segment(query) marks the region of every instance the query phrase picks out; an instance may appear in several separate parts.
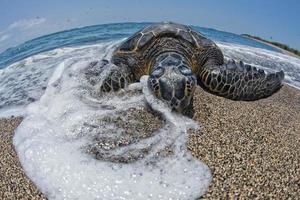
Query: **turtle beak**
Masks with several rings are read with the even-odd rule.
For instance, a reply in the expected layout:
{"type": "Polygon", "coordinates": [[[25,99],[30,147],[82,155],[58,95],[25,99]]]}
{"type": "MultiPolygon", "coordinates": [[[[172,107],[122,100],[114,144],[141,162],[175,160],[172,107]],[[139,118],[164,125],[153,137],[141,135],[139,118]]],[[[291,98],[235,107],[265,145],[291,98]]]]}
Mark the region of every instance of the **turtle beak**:
{"type": "Polygon", "coordinates": [[[191,72],[187,74],[181,73],[177,66],[175,67],[169,67],[162,69],[164,70],[159,69],[156,71],[154,70],[150,75],[148,81],[148,85],[156,97],[157,97],[165,102],[174,110],[181,112],[185,111],[191,103],[192,98],[195,90],[196,80],[195,76],[191,72]],[[161,73],[156,73],[159,71],[161,73]]]}

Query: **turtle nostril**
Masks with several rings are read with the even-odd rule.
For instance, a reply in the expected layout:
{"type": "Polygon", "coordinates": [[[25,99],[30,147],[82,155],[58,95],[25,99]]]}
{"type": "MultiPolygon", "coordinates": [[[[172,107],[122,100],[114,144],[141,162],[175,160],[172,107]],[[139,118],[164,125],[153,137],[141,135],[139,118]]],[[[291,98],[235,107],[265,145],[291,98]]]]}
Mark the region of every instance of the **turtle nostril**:
{"type": "Polygon", "coordinates": [[[173,109],[174,108],[178,106],[179,104],[177,99],[173,97],[171,100],[170,105],[173,109]]]}
{"type": "Polygon", "coordinates": [[[148,87],[151,88],[152,92],[158,92],[159,90],[159,85],[156,79],[152,77],[151,76],[148,80],[148,87]]]}

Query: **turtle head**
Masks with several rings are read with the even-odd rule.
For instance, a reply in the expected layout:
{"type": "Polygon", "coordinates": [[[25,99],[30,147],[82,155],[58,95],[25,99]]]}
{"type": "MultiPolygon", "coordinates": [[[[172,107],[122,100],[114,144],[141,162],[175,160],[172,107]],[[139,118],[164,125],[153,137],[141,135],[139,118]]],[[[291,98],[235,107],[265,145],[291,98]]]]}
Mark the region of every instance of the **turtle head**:
{"type": "Polygon", "coordinates": [[[194,93],[196,82],[196,78],[193,74],[191,68],[187,65],[182,63],[179,65],[161,65],[161,64],[156,67],[154,67],[150,73],[148,81],[148,85],[150,89],[154,94],[157,97],[165,102],[174,110],[179,112],[183,112],[190,104],[194,93]]]}

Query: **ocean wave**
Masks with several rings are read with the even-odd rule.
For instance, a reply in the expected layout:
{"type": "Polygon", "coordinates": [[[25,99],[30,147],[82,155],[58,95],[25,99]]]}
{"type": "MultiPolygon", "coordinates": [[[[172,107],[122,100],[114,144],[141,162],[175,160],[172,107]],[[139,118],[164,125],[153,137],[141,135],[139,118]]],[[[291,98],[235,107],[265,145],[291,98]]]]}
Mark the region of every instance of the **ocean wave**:
{"type": "MultiPolygon", "coordinates": [[[[112,49],[116,47],[122,40],[116,40],[118,41],[106,42],[90,45],[85,45],[73,47],[68,47],[60,48],[34,55],[10,65],[0,71],[0,111],[5,109],[7,113],[7,108],[17,106],[24,106],[39,99],[45,91],[49,78],[59,63],[61,63],[68,59],[74,62],[80,60],[97,59],[106,54],[107,48],[112,49]]],[[[216,44],[221,48],[226,59],[236,59],[263,69],[267,71],[276,71],[282,69],[285,73],[285,78],[284,82],[296,88],[300,88],[300,59],[280,53],[264,49],[242,45],[220,42],[216,44]]]]}

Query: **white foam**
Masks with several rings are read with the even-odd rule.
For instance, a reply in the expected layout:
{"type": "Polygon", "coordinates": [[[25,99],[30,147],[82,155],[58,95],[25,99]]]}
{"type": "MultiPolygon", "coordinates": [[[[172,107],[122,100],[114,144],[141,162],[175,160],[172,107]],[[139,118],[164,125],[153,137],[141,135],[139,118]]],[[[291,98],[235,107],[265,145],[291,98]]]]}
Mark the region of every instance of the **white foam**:
{"type": "Polygon", "coordinates": [[[0,118],[8,118],[18,116],[25,116],[26,114],[26,107],[24,106],[15,106],[11,107],[7,107],[0,109],[0,118]]]}
{"type": "MultiPolygon", "coordinates": [[[[194,121],[177,114],[173,113],[152,95],[147,86],[147,76],[142,77],[141,85],[137,84],[130,86],[130,90],[144,90],[134,95],[123,94],[100,97],[96,95],[98,87],[89,84],[84,74],[90,61],[86,60],[75,61],[67,60],[60,63],[50,78],[45,93],[40,100],[30,104],[27,108],[27,115],[16,131],[14,143],[21,162],[27,174],[49,199],[195,199],[205,193],[211,180],[211,174],[209,169],[205,164],[191,156],[186,147],[187,133],[187,128],[198,128],[194,121]],[[107,151],[107,154],[112,155],[126,154],[127,150],[137,150],[147,147],[151,147],[151,151],[142,158],[129,164],[98,160],[83,151],[83,147],[92,142],[94,136],[101,137],[110,134],[113,139],[122,133],[117,129],[110,131],[112,127],[105,123],[103,119],[109,116],[118,116],[120,111],[127,111],[131,108],[143,108],[147,102],[156,110],[162,113],[166,121],[166,125],[152,136],[132,144],[107,151]],[[157,157],[157,153],[170,145],[174,146],[174,154],[163,157],[157,157]],[[155,165],[149,165],[149,161],[155,161],[155,165]]],[[[97,66],[93,69],[98,70],[97,66]]]]}
{"type": "Polygon", "coordinates": [[[94,45],[90,45],[75,47],[68,47],[56,49],[38,54],[17,62],[3,69],[0,69],[0,108],[19,106],[28,104],[40,98],[45,91],[48,81],[56,67],[65,60],[72,60],[72,62],[77,62],[81,60],[87,60],[97,58],[109,53],[120,41],[115,41],[113,42],[107,42],[94,45]]]}

